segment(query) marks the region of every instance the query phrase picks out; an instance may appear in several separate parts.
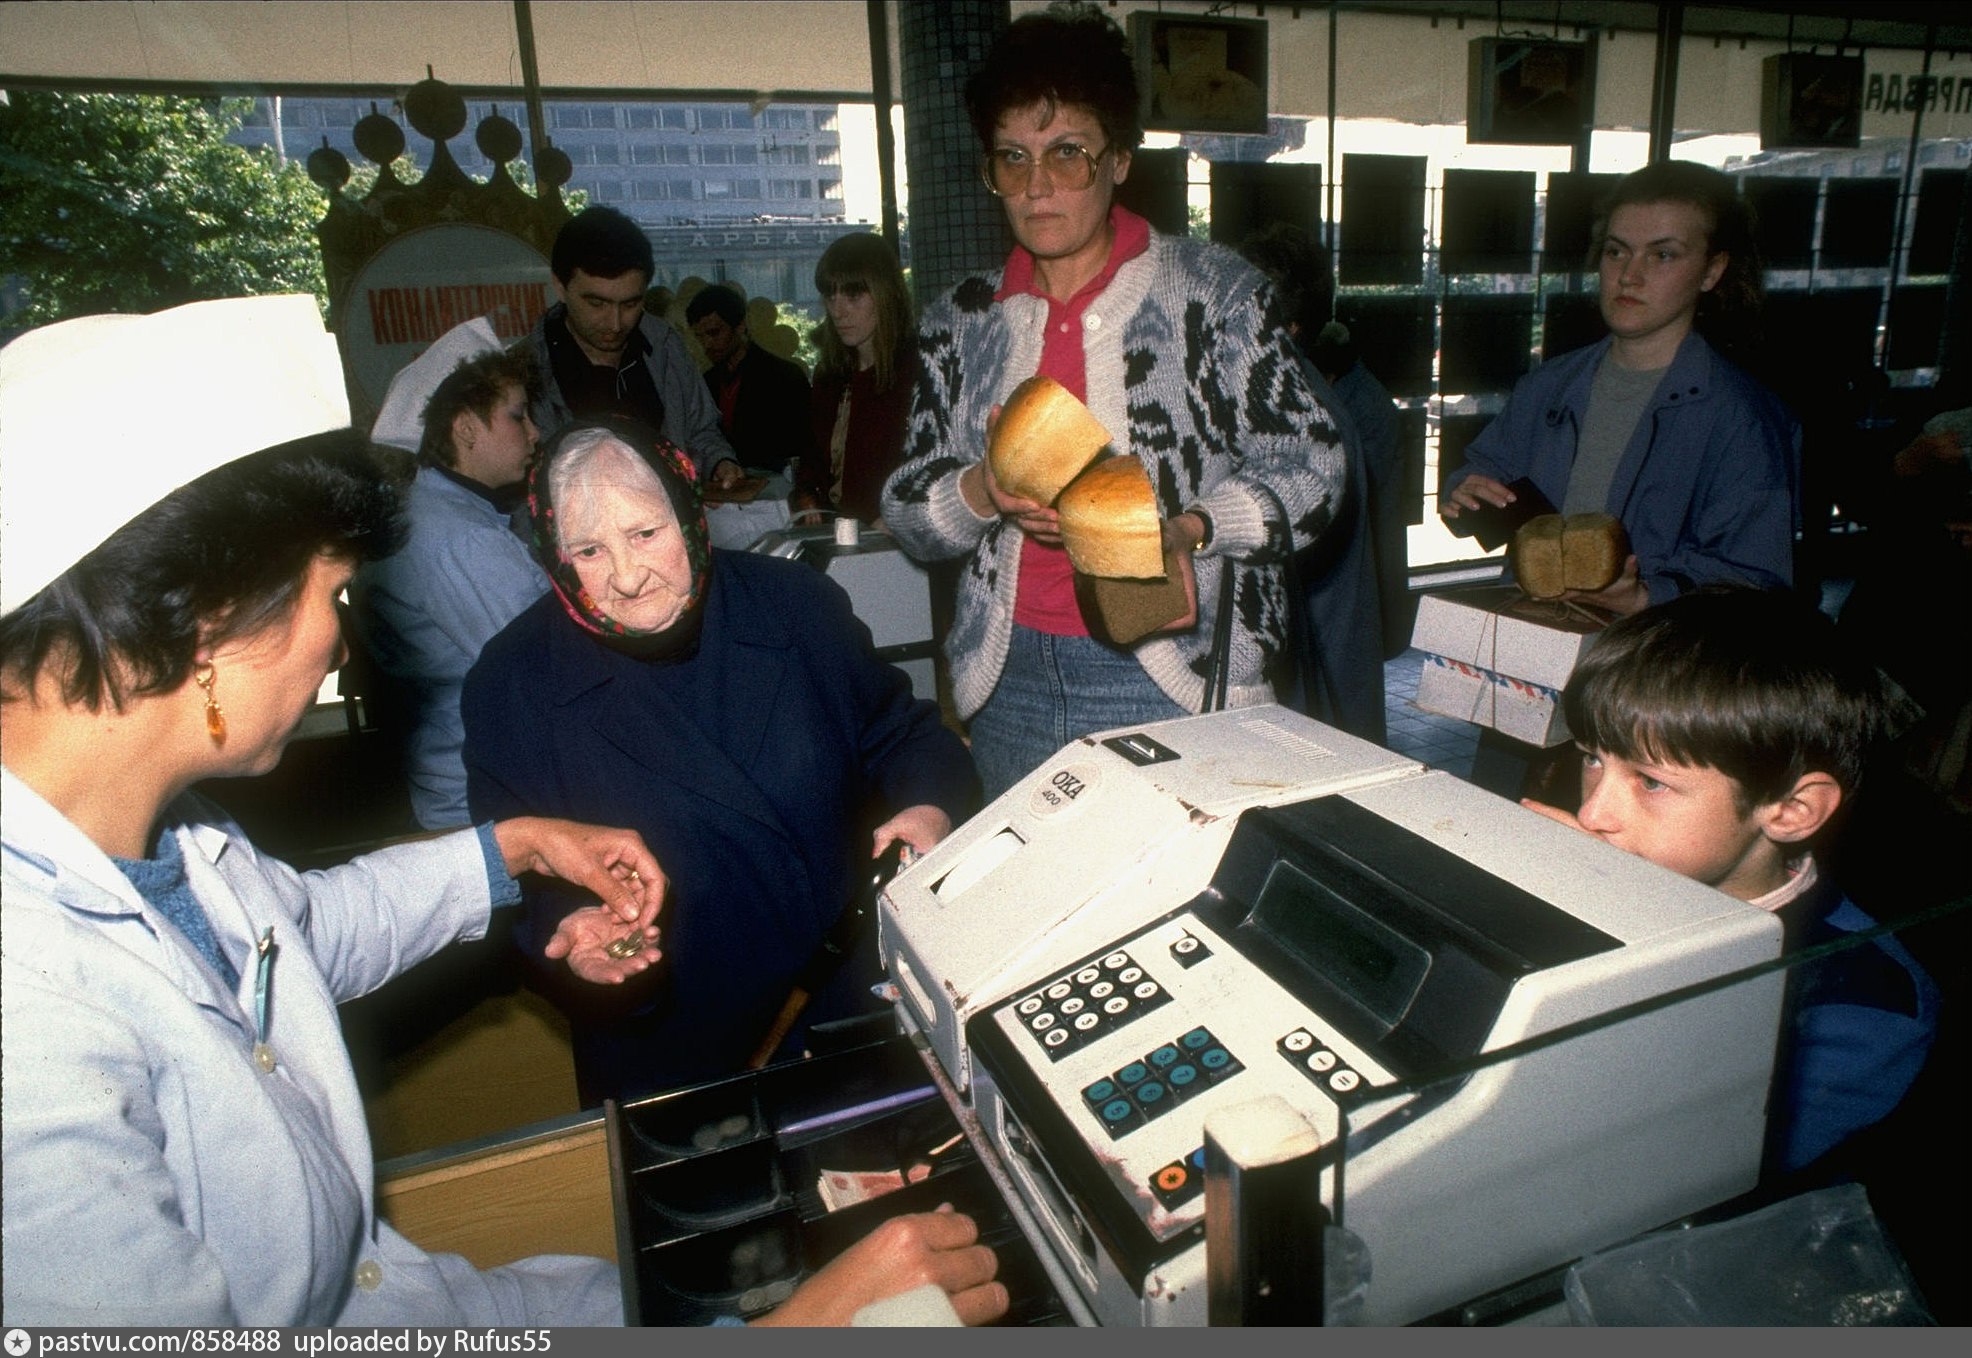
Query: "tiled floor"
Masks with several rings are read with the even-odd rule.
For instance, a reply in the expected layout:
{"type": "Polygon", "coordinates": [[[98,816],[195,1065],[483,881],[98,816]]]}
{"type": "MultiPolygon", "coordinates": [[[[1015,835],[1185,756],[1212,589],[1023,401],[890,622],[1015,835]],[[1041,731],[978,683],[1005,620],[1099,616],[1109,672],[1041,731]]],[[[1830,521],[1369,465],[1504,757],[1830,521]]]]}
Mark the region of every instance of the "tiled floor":
{"type": "Polygon", "coordinates": [[[1392,750],[1463,778],[1471,778],[1479,728],[1469,722],[1428,713],[1416,707],[1414,702],[1425,653],[1411,647],[1385,665],[1387,744],[1392,750]]]}

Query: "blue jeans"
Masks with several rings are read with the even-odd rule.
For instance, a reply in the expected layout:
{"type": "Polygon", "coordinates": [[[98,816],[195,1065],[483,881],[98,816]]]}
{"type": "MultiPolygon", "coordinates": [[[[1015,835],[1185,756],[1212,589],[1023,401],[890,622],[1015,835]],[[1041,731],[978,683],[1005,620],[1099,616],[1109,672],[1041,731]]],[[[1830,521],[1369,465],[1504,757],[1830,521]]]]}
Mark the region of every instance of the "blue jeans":
{"type": "Polygon", "coordinates": [[[1070,741],[1094,731],[1190,715],[1161,690],[1129,652],[1118,650],[1086,636],[1057,636],[1014,625],[1006,663],[994,691],[969,724],[972,754],[989,801],[1014,785],[1070,741]]]}

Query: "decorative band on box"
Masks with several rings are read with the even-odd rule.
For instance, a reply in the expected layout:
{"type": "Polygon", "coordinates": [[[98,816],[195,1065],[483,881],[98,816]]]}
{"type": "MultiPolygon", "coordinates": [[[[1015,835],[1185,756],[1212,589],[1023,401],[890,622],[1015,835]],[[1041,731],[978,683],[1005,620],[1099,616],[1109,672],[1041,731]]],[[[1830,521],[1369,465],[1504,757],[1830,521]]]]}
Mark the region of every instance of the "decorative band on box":
{"type": "Polygon", "coordinates": [[[1496,684],[1504,686],[1516,693],[1532,700],[1550,703],[1558,703],[1560,696],[1559,691],[1533,682],[1480,670],[1496,684]]]}
{"type": "Polygon", "coordinates": [[[1534,682],[1510,677],[1452,658],[1427,652],[1416,701],[1420,709],[1502,730],[1534,743],[1553,744],[1568,737],[1559,713],[1559,690],[1534,682]],[[1510,720],[1502,721],[1502,703],[1515,713],[1510,720]],[[1540,729],[1531,729],[1530,718],[1540,729]]]}

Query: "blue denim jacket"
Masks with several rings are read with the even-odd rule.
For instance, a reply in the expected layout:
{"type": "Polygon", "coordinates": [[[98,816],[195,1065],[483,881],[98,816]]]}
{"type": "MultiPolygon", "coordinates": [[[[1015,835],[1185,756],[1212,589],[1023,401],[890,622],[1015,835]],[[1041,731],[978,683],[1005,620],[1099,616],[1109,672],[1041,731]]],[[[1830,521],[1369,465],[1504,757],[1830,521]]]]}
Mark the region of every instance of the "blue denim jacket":
{"type": "MultiPolygon", "coordinates": [[[[1623,522],[1653,605],[1703,583],[1734,579],[1764,587],[1786,586],[1792,582],[1793,540],[1799,517],[1799,426],[1775,396],[1720,356],[1695,331],[1684,340],[1616,468],[1605,509],[1623,522]]],[[[1612,341],[1606,340],[1548,361],[1517,383],[1504,411],[1472,442],[1465,465],[1447,477],[1440,495],[1474,472],[1508,483],[1526,477],[1556,506],[1563,503],[1597,367],[1612,341]]]]}

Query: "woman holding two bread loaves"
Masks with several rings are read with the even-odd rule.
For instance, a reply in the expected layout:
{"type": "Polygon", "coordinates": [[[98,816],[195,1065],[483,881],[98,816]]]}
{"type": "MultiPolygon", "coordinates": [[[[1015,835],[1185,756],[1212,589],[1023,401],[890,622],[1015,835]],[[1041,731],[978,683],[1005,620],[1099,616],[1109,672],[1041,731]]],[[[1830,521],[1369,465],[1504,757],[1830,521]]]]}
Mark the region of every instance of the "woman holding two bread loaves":
{"type": "Polygon", "coordinates": [[[1791,583],[1793,534],[1798,513],[1798,427],[1775,396],[1730,363],[1699,333],[1755,312],[1761,299],[1761,273],[1749,210],[1726,175],[1690,162],[1663,162],[1637,171],[1618,183],[1596,226],[1601,311],[1611,333],[1605,340],[1547,362],[1517,385],[1503,413],[1480,434],[1440,491],[1440,512],[1458,532],[1460,517],[1514,503],[1513,483],[1525,478],[1567,515],[1604,511],[1622,522],[1631,552],[1615,582],[1597,591],[1569,591],[1572,597],[1627,615],[1710,581],[1736,580],[1767,588],[1791,583]]]}
{"type": "MultiPolygon", "coordinates": [[[[957,711],[969,721],[974,757],[989,797],[1003,791],[1072,739],[1091,731],[1203,711],[1223,572],[1234,572],[1225,700],[1233,706],[1270,701],[1291,632],[1283,566],[1326,528],[1344,480],[1339,431],[1308,386],[1265,280],[1229,250],[1159,234],[1112,200],[1142,136],[1136,80],[1123,33],[1100,11],[1058,6],[1012,23],[966,88],[969,112],[985,151],[984,178],[1002,202],[1017,245],[999,274],[966,278],[924,316],[923,364],[904,462],[885,487],[882,518],[908,552],[922,559],[965,558],[948,646],[957,711]],[[1195,598],[1194,618],[1125,648],[1096,639],[1081,613],[1055,507],[999,483],[986,452],[991,425],[1021,383],[1039,373],[1085,403],[1118,459],[1133,461],[1149,479],[1166,558],[1195,598]]],[[[1083,509],[1098,512],[1105,497],[1097,490],[1083,509]]]]}

